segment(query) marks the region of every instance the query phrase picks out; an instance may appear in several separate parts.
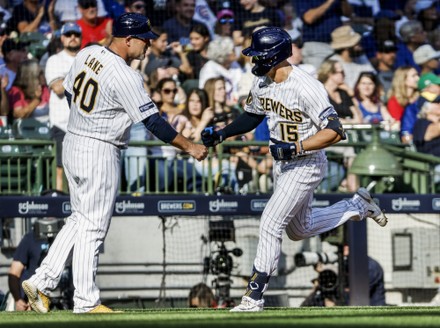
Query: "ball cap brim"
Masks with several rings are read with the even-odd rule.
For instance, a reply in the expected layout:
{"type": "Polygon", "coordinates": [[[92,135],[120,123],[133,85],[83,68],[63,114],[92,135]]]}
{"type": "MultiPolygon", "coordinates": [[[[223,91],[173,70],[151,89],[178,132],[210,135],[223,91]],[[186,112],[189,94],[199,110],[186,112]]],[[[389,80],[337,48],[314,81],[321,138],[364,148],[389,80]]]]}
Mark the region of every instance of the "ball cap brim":
{"type": "Polygon", "coordinates": [[[142,39],[152,39],[154,40],[158,38],[160,36],[152,31],[150,31],[142,34],[137,34],[133,36],[135,36],[142,39]]]}

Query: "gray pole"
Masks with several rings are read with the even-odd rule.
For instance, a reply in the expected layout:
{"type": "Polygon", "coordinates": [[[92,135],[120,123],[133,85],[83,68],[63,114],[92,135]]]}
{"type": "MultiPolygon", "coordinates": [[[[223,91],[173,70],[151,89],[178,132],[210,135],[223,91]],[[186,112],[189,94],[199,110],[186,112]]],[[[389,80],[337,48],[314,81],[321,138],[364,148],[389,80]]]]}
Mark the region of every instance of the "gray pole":
{"type": "Polygon", "coordinates": [[[366,219],[358,222],[350,221],[347,222],[348,236],[349,256],[348,260],[349,272],[348,276],[349,284],[349,291],[350,300],[349,304],[352,306],[362,306],[369,305],[369,286],[368,263],[367,238],[367,234],[366,219]]]}

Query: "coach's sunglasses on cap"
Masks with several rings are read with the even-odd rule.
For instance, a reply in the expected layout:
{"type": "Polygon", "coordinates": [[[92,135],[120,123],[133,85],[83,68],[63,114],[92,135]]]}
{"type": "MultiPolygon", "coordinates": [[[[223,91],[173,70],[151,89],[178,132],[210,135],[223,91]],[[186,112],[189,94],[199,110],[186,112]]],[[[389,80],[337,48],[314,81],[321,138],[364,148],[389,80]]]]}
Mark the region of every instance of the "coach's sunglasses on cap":
{"type": "Polygon", "coordinates": [[[174,89],[162,89],[162,92],[164,92],[164,94],[168,94],[172,93],[176,94],[178,91],[178,89],[176,88],[174,89]]]}
{"type": "Polygon", "coordinates": [[[220,24],[228,24],[226,23],[232,24],[234,23],[234,19],[232,18],[222,18],[219,20],[220,24]]]}
{"type": "Polygon", "coordinates": [[[69,38],[73,36],[79,38],[81,37],[81,34],[76,32],[65,32],[67,33],[63,34],[65,37],[69,38]]]}

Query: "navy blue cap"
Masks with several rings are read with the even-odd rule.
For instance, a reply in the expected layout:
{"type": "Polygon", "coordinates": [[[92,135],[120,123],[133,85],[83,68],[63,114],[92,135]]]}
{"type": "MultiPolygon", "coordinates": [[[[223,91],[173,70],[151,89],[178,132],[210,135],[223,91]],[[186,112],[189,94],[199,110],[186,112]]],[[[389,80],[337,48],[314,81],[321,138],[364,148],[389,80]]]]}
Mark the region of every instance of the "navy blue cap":
{"type": "Polygon", "coordinates": [[[151,24],[149,19],[145,16],[141,14],[137,13],[133,13],[125,13],[120,16],[114,21],[113,26],[113,37],[126,37],[131,36],[143,39],[157,39],[159,36],[151,30],[151,24]]]}

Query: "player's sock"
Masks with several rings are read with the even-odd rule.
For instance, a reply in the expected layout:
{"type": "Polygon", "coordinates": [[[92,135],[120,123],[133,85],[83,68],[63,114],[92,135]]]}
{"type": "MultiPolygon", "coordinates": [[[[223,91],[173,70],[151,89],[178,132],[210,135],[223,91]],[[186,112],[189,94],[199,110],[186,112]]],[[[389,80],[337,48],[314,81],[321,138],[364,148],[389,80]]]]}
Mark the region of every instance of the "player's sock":
{"type": "Polygon", "coordinates": [[[255,267],[253,267],[253,271],[248,283],[246,290],[245,295],[255,300],[261,300],[263,296],[263,294],[267,288],[270,277],[267,273],[257,271],[255,267]]]}

